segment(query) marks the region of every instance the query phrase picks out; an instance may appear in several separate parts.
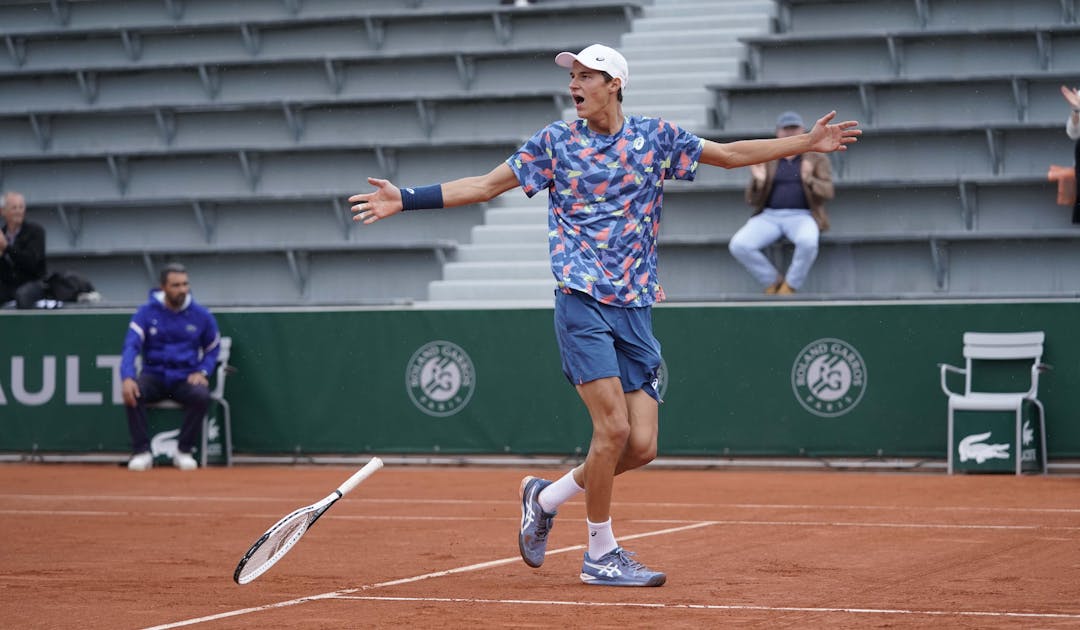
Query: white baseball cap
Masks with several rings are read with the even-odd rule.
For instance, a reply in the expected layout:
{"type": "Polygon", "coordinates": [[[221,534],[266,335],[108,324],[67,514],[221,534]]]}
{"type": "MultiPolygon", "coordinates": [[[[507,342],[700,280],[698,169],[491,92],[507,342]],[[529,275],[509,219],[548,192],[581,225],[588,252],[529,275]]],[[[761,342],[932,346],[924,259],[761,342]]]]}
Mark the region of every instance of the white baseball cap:
{"type": "Polygon", "coordinates": [[[593,44],[583,49],[580,53],[560,52],[555,58],[555,63],[561,67],[571,68],[575,60],[588,68],[599,71],[605,72],[614,78],[619,78],[624,89],[628,87],[629,81],[628,65],[626,59],[617,50],[601,44],[593,44]]]}

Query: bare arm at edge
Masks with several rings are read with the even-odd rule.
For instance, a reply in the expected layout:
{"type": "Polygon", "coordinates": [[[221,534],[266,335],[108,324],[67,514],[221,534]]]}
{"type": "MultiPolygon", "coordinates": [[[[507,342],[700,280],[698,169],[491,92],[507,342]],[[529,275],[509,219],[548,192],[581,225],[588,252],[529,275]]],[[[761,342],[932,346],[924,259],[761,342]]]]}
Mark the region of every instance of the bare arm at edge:
{"type": "Polygon", "coordinates": [[[846,150],[848,144],[856,142],[862,131],[857,129],[858,121],[852,121],[830,124],[837,112],[833,111],[819,119],[808,133],[788,137],[739,141],[728,143],[722,143],[706,140],[699,162],[705,164],[727,168],[746,166],[811,151],[823,153],[846,150]]]}
{"type": "MultiPolygon", "coordinates": [[[[502,163],[485,175],[461,178],[442,184],[443,207],[454,207],[487,201],[519,185],[519,181],[511,168],[506,163],[502,163]]],[[[352,205],[351,210],[354,214],[353,220],[368,224],[401,212],[402,204],[400,189],[388,180],[368,178],[367,182],[376,188],[373,192],[356,194],[348,198],[352,205]]]]}

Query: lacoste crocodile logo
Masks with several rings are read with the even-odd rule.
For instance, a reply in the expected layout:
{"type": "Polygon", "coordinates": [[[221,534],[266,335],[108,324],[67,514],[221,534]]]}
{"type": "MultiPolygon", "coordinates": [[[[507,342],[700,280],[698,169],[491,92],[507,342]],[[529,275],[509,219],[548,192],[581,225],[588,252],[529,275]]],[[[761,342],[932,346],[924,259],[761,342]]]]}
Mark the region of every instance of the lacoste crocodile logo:
{"type": "Polygon", "coordinates": [[[978,464],[982,464],[991,459],[1010,459],[1009,449],[1011,444],[1007,443],[999,444],[990,444],[983,441],[991,438],[992,432],[968,435],[961,440],[958,446],[958,452],[961,463],[973,459],[978,464]]]}
{"type": "Polygon", "coordinates": [[[161,432],[153,436],[151,440],[151,451],[154,456],[166,456],[170,458],[175,457],[178,451],[178,436],[181,429],[173,429],[173,430],[161,432]]]}

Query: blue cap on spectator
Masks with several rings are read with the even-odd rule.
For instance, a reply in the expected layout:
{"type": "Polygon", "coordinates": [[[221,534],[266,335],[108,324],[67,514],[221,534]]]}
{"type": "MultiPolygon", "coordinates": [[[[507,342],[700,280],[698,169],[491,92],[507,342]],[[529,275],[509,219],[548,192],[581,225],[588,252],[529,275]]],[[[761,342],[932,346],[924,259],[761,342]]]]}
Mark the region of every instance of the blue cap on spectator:
{"type": "Polygon", "coordinates": [[[806,128],[803,121],[799,114],[793,111],[788,111],[783,113],[778,117],[776,125],[777,129],[796,126],[806,128]]]}

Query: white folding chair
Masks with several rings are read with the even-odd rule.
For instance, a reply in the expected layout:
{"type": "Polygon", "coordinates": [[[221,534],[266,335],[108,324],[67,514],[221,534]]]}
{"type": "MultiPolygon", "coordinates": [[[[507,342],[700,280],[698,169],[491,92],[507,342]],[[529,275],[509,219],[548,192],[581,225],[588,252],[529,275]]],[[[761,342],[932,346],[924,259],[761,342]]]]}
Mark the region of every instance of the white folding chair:
{"type": "Polygon", "coordinates": [[[947,364],[939,364],[942,390],[948,397],[948,473],[952,475],[954,466],[954,412],[958,410],[975,411],[1013,411],[1015,415],[1015,460],[1016,474],[1021,474],[1022,458],[1023,404],[1029,400],[1038,410],[1040,426],[1040,438],[1042,473],[1047,473],[1047,455],[1044,407],[1037,397],[1039,373],[1050,367],[1041,362],[1045,332],[1003,333],[988,333],[964,332],[963,339],[966,365],[963,369],[947,364]],[[990,361],[995,360],[1021,361],[1030,359],[1030,386],[1025,392],[990,392],[972,391],[973,367],[976,361],[990,361]],[[959,393],[949,390],[946,376],[949,372],[963,374],[965,379],[964,393],[959,393]]]}
{"type": "MultiPolygon", "coordinates": [[[[222,336],[219,342],[220,347],[215,376],[214,387],[210,392],[211,405],[203,419],[201,434],[200,457],[200,467],[206,468],[208,459],[207,455],[211,413],[215,402],[223,410],[222,422],[224,434],[223,453],[226,466],[232,466],[231,412],[229,404],[224,396],[226,376],[235,370],[229,363],[231,348],[231,337],[222,336]]],[[[165,399],[148,405],[147,409],[182,409],[181,405],[172,399],[165,399]]]]}

